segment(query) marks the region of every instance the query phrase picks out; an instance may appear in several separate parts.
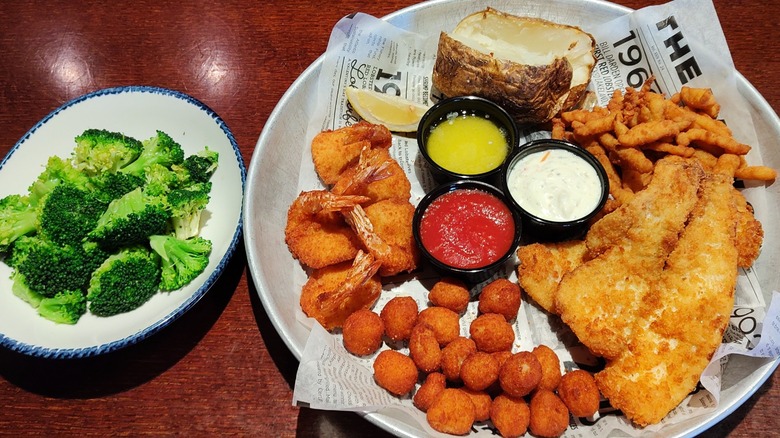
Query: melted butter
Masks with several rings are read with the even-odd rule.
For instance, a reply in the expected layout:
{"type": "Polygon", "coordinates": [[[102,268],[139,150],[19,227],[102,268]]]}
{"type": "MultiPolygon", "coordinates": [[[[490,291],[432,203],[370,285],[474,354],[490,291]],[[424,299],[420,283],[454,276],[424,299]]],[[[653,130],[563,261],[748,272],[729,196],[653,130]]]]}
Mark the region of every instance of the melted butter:
{"type": "Polygon", "coordinates": [[[508,153],[508,145],[505,133],[493,122],[478,115],[461,115],[448,118],[433,128],[427,141],[427,152],[431,159],[444,169],[461,174],[470,175],[480,174],[493,170],[501,165],[508,153]]]}
{"type": "Polygon", "coordinates": [[[540,218],[556,222],[562,222],[580,219],[593,211],[599,203],[602,191],[601,184],[596,170],[585,160],[573,153],[562,149],[549,149],[544,151],[536,152],[522,158],[514,164],[507,179],[510,194],[521,207],[529,213],[540,218]]]}

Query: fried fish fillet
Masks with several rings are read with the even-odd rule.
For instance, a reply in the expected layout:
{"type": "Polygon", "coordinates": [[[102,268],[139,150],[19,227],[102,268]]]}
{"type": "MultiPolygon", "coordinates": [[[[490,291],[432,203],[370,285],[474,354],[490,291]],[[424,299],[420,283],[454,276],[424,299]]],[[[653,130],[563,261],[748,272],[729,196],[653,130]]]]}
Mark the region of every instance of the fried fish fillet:
{"type": "Polygon", "coordinates": [[[618,358],[635,335],[634,321],[643,306],[642,299],[659,280],[668,255],[673,249],[698,198],[697,194],[704,172],[698,163],[670,156],[658,162],[652,180],[646,189],[635,194],[631,201],[606,216],[592,226],[586,237],[586,244],[594,258],[563,276],[555,295],[555,307],[562,319],[592,352],[608,359],[618,358]]]}
{"type": "Polygon", "coordinates": [[[730,192],[732,188],[730,179],[720,176],[713,176],[704,183],[701,197],[683,234],[668,259],[659,280],[643,298],[639,312],[633,315],[633,335],[627,348],[617,359],[609,361],[605,369],[596,375],[597,384],[605,397],[639,426],[657,423],[681,402],[695,387],[703,371],[720,343],[732,309],[736,282],[738,253],[735,242],[736,230],[736,206],[730,192]]]}
{"type": "Polygon", "coordinates": [[[588,250],[584,240],[569,241],[550,243],[537,243],[521,246],[517,253],[520,263],[518,267],[518,277],[520,286],[533,300],[548,312],[556,314],[554,295],[559,283],[564,275],[586,262],[588,250]]]}

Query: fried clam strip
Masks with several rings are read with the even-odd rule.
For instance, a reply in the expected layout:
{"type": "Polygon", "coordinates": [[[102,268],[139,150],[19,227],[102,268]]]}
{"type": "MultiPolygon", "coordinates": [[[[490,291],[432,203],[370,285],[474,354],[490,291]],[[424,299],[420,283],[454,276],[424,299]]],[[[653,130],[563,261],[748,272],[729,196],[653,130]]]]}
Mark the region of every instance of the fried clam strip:
{"type": "Polygon", "coordinates": [[[370,255],[360,250],[353,261],[332,265],[313,271],[304,285],[301,292],[300,303],[302,309],[307,316],[314,318],[327,330],[341,327],[348,316],[358,310],[372,307],[381,294],[382,286],[380,279],[375,275],[381,264],[370,255]]]}
{"type": "Polygon", "coordinates": [[[364,147],[388,149],[392,143],[392,136],[389,130],[384,126],[371,124],[367,122],[361,121],[353,125],[333,130],[320,131],[312,140],[311,147],[312,158],[316,172],[325,184],[330,185],[334,184],[347,167],[358,159],[364,147]]]}
{"type": "Polygon", "coordinates": [[[306,266],[317,269],[340,262],[352,260],[356,255],[361,247],[361,243],[353,231],[345,221],[341,212],[350,209],[355,205],[366,201],[370,198],[362,196],[337,195],[325,190],[302,191],[288,209],[287,221],[285,229],[285,241],[292,255],[306,266]]]}
{"type": "Polygon", "coordinates": [[[630,343],[620,356],[608,362],[604,370],[595,376],[602,394],[639,426],[657,423],[694,389],[703,371],[720,343],[731,312],[737,273],[737,250],[735,245],[736,211],[730,178],[722,175],[713,175],[704,183],[701,197],[684,232],[670,256],[658,282],[642,299],[640,308],[625,314],[632,322],[630,343]]]}
{"type": "Polygon", "coordinates": [[[634,335],[634,320],[641,306],[642,299],[659,280],[665,261],[685,226],[686,221],[698,198],[697,192],[704,173],[698,163],[671,156],[658,161],[650,186],[636,194],[629,203],[623,205],[594,224],[585,238],[590,254],[597,256],[562,277],[555,295],[555,306],[564,321],[587,347],[596,354],[611,359],[619,357],[634,335]]]}

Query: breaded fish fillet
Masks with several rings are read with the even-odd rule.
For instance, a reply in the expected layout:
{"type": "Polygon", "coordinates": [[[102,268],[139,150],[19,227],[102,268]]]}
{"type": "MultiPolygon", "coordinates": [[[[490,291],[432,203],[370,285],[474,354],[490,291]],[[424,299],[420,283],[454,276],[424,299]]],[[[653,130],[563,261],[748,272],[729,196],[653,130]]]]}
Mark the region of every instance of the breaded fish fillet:
{"type": "Polygon", "coordinates": [[[643,298],[659,280],[667,257],[674,247],[698,198],[697,194],[704,172],[698,163],[671,156],[658,161],[652,180],[646,189],[635,194],[632,200],[606,216],[592,226],[587,235],[586,240],[590,254],[596,257],[563,276],[555,295],[555,307],[562,319],[591,351],[608,359],[618,358],[634,336],[634,320],[643,306],[643,298]]]}
{"type": "Polygon", "coordinates": [[[730,178],[717,175],[710,178],[704,184],[700,199],[682,236],[668,259],[658,282],[643,299],[637,313],[626,316],[634,321],[629,347],[620,357],[608,363],[605,369],[596,375],[599,388],[615,407],[621,409],[632,421],[641,426],[658,422],[680,403],[695,387],[702,373],[721,341],[733,304],[733,296],[736,283],[738,253],[735,242],[736,230],[736,211],[730,178]]]}
{"type": "Polygon", "coordinates": [[[518,277],[520,286],[540,306],[550,313],[557,314],[555,307],[554,296],[559,283],[563,276],[585,262],[588,251],[583,240],[568,241],[551,243],[535,243],[519,247],[517,254],[520,261],[518,268],[518,277]]]}

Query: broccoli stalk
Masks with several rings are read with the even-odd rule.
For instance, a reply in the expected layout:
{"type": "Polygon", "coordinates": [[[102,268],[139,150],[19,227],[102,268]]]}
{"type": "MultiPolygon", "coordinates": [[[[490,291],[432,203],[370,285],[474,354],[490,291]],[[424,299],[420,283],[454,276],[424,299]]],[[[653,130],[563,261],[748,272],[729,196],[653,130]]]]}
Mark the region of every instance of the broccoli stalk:
{"type": "Polygon", "coordinates": [[[152,250],[158,254],[162,261],[162,269],[160,287],[162,291],[170,291],[179,289],[189,283],[204,271],[209,261],[209,257],[212,247],[212,242],[201,237],[196,237],[188,239],[180,239],[170,235],[153,235],[148,239],[152,250]]]}
{"type": "Polygon", "coordinates": [[[156,136],[144,141],[143,142],[143,149],[137,159],[118,171],[124,173],[139,176],[143,176],[148,168],[155,164],[159,164],[166,167],[170,167],[175,164],[181,164],[184,159],[184,152],[180,144],[175,141],[167,134],[158,130],[156,136]]]}
{"type": "Polygon", "coordinates": [[[134,310],[146,302],[159,290],[160,278],[160,263],[158,255],[142,246],[122,248],[118,253],[109,256],[92,274],[87,294],[88,308],[90,312],[98,316],[110,316],[134,310]]]}
{"type": "Polygon", "coordinates": [[[179,189],[172,190],[167,197],[168,204],[171,212],[171,221],[176,237],[180,239],[187,239],[198,235],[200,230],[200,221],[202,213],[209,201],[210,197],[211,183],[208,182],[204,183],[198,183],[179,189]]]}
{"type": "Polygon", "coordinates": [[[112,132],[102,129],[88,129],[75,138],[76,144],[73,154],[74,166],[88,175],[95,175],[110,172],[115,172],[137,159],[144,147],[141,142],[133,138],[117,132],[112,132]]]}
{"type": "Polygon", "coordinates": [[[28,197],[24,197],[19,195],[8,195],[0,200],[0,254],[9,252],[12,243],[22,236],[30,234],[37,230],[38,218],[38,209],[30,205],[28,197]]]}
{"type": "Polygon", "coordinates": [[[111,249],[146,242],[148,236],[165,232],[168,226],[168,221],[171,215],[163,198],[146,195],[139,187],[110,203],[104,213],[98,218],[96,227],[86,236],[111,249]]]}
{"type": "Polygon", "coordinates": [[[75,324],[87,310],[87,302],[86,297],[82,291],[75,291],[70,290],[57,293],[54,297],[42,299],[37,309],[39,314],[43,317],[56,323],[63,324],[75,324]]]}

